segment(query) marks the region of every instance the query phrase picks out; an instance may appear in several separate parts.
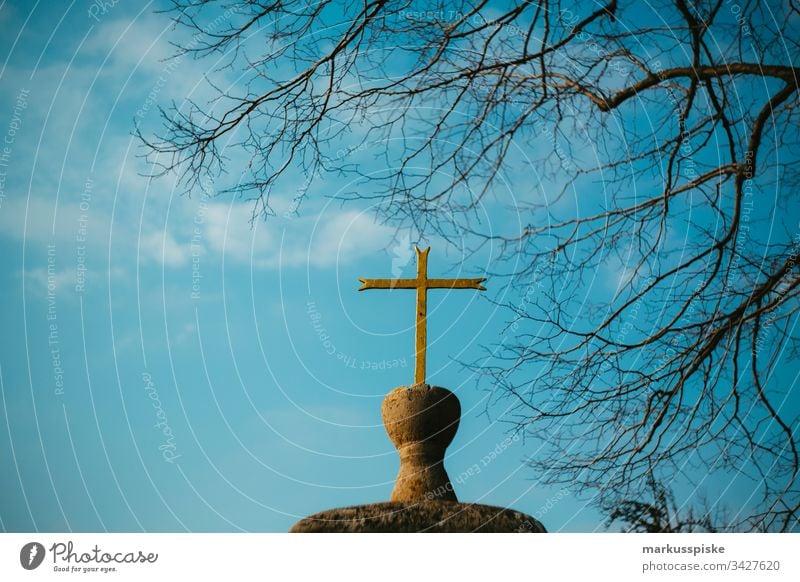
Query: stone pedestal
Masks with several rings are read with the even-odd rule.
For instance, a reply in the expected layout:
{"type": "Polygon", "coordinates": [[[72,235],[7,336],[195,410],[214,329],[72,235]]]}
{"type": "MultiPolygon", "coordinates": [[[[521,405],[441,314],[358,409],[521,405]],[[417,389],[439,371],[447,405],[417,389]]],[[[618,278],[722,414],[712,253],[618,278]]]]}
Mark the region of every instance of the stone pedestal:
{"type": "Polygon", "coordinates": [[[420,503],[386,502],[340,508],[324,511],[300,520],[290,529],[291,533],[546,533],[542,524],[526,514],[513,510],[484,505],[442,501],[428,501],[420,503]]]}
{"type": "Polygon", "coordinates": [[[444,466],[445,450],[455,436],[460,418],[460,405],[456,395],[444,388],[420,384],[412,386],[396,388],[385,397],[382,407],[383,422],[389,436],[397,448],[400,456],[400,467],[390,502],[379,503],[327,510],[300,520],[291,528],[290,532],[451,532],[544,533],[545,529],[535,518],[514,510],[475,504],[459,503],[444,466]]]}
{"type": "Polygon", "coordinates": [[[400,458],[400,468],[390,500],[394,502],[407,502],[411,503],[434,500],[458,501],[444,466],[444,456],[446,448],[452,441],[456,433],[460,419],[460,404],[455,394],[444,388],[418,385],[411,387],[400,387],[387,394],[382,405],[382,416],[385,429],[398,451],[400,458]]]}

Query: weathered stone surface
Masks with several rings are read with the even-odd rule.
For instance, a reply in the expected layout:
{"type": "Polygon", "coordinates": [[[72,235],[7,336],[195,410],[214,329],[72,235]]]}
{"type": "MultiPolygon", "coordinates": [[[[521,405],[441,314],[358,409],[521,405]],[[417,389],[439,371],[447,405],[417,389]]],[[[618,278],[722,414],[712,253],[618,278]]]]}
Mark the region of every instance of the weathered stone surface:
{"type": "Polygon", "coordinates": [[[417,532],[440,533],[542,533],[546,531],[542,524],[532,517],[518,511],[485,505],[440,501],[426,501],[421,503],[387,502],[333,509],[321,512],[301,520],[289,530],[294,533],[413,533],[417,532]]]}
{"type": "Polygon", "coordinates": [[[460,405],[456,395],[444,388],[421,384],[412,386],[396,388],[385,397],[382,406],[382,416],[384,425],[390,438],[397,448],[400,456],[400,468],[390,500],[396,502],[420,502],[433,500],[458,501],[443,464],[445,451],[456,434],[460,418],[460,405]]]}
{"type": "Polygon", "coordinates": [[[328,510],[300,520],[289,531],[297,533],[407,533],[422,532],[455,533],[483,532],[488,533],[543,533],[547,530],[533,517],[514,510],[476,504],[459,503],[443,464],[445,451],[456,434],[460,418],[460,405],[456,395],[444,388],[418,384],[413,386],[396,388],[385,397],[382,407],[383,422],[389,436],[399,451],[400,469],[390,501],[328,510]]]}

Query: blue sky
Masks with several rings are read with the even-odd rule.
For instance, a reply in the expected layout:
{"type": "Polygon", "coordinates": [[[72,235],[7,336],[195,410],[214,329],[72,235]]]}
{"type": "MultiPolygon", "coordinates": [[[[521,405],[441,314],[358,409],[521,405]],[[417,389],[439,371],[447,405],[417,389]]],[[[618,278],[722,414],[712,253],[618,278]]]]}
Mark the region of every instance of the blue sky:
{"type": "MultiPolygon", "coordinates": [[[[0,10],[3,34],[0,100],[0,131],[10,138],[0,210],[1,301],[3,308],[0,360],[2,384],[0,518],[3,530],[148,531],[285,531],[300,517],[326,508],[389,499],[399,459],[379,422],[382,395],[413,378],[413,292],[359,293],[357,277],[411,276],[414,266],[411,235],[376,224],[368,206],[342,205],[325,197],[349,186],[345,180],[325,179],[296,216],[292,200],[308,185],[298,172],[296,186],[272,198],[278,218],[249,227],[251,204],[226,197],[181,196],[172,177],[148,180],[133,129],[134,118],[145,128],[157,128],[155,106],[203,95],[202,76],[208,66],[188,60],[170,68],[170,18],[153,13],[154,5],[117,4],[93,19],[87,3],[5,3],[0,10]]],[[[509,441],[500,406],[485,411],[488,395],[458,362],[474,360],[501,331],[505,318],[478,292],[430,292],[428,380],[458,392],[464,416],[446,463],[460,499],[537,512],[550,501],[544,523],[571,530],[594,530],[601,518],[568,493],[540,486],[521,461],[535,450],[519,441],[509,441]],[[485,466],[479,461],[494,450],[501,450],[485,466]]],[[[462,265],[457,250],[431,240],[430,275],[479,277],[487,266],[475,259],[462,265]]]]}

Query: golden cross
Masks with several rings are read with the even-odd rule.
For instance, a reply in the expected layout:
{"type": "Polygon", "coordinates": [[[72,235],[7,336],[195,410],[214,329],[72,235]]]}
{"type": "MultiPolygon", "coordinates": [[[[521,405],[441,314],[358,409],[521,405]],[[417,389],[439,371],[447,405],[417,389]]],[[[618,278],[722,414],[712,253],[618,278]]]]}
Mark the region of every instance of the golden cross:
{"type": "Polygon", "coordinates": [[[358,289],[361,291],[371,289],[416,289],[416,333],[415,384],[424,384],[426,372],[426,335],[427,290],[432,288],[455,289],[466,289],[487,290],[481,284],[486,278],[462,279],[428,279],[427,272],[427,261],[430,247],[423,250],[415,247],[417,255],[417,277],[413,279],[370,279],[358,278],[363,285],[358,289]]]}

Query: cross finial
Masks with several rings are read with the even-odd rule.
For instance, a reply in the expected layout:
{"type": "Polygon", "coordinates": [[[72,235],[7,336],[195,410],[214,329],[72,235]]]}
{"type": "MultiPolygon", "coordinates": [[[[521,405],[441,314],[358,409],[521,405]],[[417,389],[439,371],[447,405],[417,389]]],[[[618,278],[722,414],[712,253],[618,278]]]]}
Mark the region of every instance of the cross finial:
{"type": "Polygon", "coordinates": [[[481,284],[486,278],[462,279],[429,279],[427,275],[427,261],[430,247],[422,250],[415,246],[417,257],[417,277],[413,279],[370,279],[358,278],[363,285],[358,289],[361,291],[371,289],[416,289],[416,344],[414,384],[424,384],[426,373],[426,335],[427,290],[433,288],[486,290],[481,284]]]}

